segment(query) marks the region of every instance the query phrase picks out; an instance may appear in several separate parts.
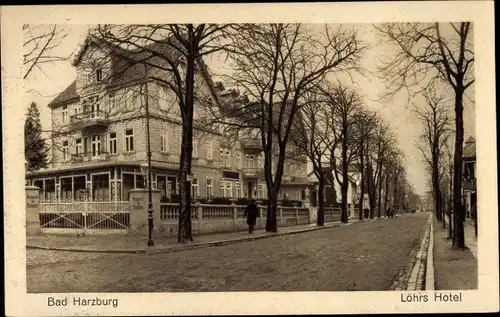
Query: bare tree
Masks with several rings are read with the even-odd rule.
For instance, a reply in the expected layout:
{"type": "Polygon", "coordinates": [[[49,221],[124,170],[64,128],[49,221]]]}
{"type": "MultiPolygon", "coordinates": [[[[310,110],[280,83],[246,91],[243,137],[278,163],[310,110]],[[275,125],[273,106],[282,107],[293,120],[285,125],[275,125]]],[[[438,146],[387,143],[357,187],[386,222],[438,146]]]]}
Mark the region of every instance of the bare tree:
{"type": "Polygon", "coordinates": [[[334,143],[333,134],[328,124],[328,108],[318,100],[316,100],[319,94],[311,93],[308,98],[308,102],[301,107],[300,118],[300,124],[295,126],[297,132],[292,141],[297,148],[308,157],[313,167],[313,172],[318,180],[318,203],[317,226],[324,226],[325,185],[329,185],[333,187],[335,185],[329,183],[329,178],[326,177],[324,164],[329,146],[334,143]]]}
{"type": "Polygon", "coordinates": [[[25,24],[22,29],[24,37],[23,48],[23,65],[25,69],[23,72],[23,79],[28,78],[35,68],[43,72],[42,67],[44,64],[57,62],[66,60],[71,56],[59,56],[55,53],[55,49],[61,44],[63,39],[67,37],[67,31],[62,27],[58,25],[33,25],[25,24]]]}
{"type": "Polygon", "coordinates": [[[95,35],[113,46],[112,51],[129,57],[123,69],[127,70],[138,65],[148,80],[153,80],[170,89],[176,95],[182,122],[182,141],[180,157],[180,179],[179,183],[180,197],[179,220],[178,242],[192,241],[191,216],[191,167],[193,136],[193,119],[195,103],[217,103],[217,94],[213,90],[210,97],[206,96],[197,98],[196,84],[200,77],[210,82],[206,66],[202,59],[202,57],[221,50],[225,47],[221,43],[223,31],[228,25],[204,24],[195,25],[191,24],[181,25],[177,24],[159,25],[100,25],[95,31],[95,35]],[[122,47],[134,51],[134,59],[125,51],[121,51],[122,47]]]}
{"type": "Polygon", "coordinates": [[[425,104],[422,110],[418,108],[414,111],[417,117],[422,123],[424,127],[420,142],[416,144],[423,156],[430,169],[430,173],[435,211],[435,215],[439,221],[442,221],[443,207],[443,203],[442,198],[443,194],[440,187],[442,176],[447,172],[443,169],[444,163],[442,158],[444,153],[443,148],[451,135],[450,124],[450,120],[447,109],[443,102],[444,97],[436,92],[435,88],[429,86],[428,90],[424,91],[425,104]]]}
{"type": "Polygon", "coordinates": [[[228,82],[242,88],[248,96],[250,102],[226,111],[226,124],[234,128],[255,133],[261,140],[264,157],[264,167],[268,198],[266,231],[277,232],[276,209],[277,199],[282,180],[285,156],[291,151],[287,148],[299,110],[306,101],[304,97],[307,92],[316,87],[327,75],[337,71],[355,71],[360,70],[359,62],[361,54],[366,47],[359,41],[356,32],[326,25],[322,32],[308,30],[306,26],[299,24],[246,24],[235,26],[228,36],[231,43],[229,53],[233,72],[228,78],[228,82]],[[272,160],[277,152],[278,160],[275,169],[272,168],[272,160]],[[235,123],[230,121],[236,117],[248,118],[235,123]]]}
{"type": "Polygon", "coordinates": [[[361,190],[359,200],[359,220],[363,219],[363,207],[364,194],[366,179],[366,161],[368,146],[369,142],[371,142],[372,133],[376,126],[378,119],[375,112],[370,112],[364,109],[363,109],[361,113],[359,114],[356,128],[359,132],[359,143],[358,148],[357,163],[360,175],[360,184],[361,190]]]}
{"type": "Polygon", "coordinates": [[[355,127],[362,109],[362,102],[361,98],[355,90],[339,85],[331,85],[326,87],[322,90],[329,109],[328,125],[333,133],[334,142],[328,145],[330,164],[334,172],[335,177],[340,186],[341,196],[341,222],[348,223],[348,203],[349,167],[353,165],[357,157],[358,151],[358,144],[359,132],[355,127]]]}
{"type": "Polygon", "coordinates": [[[473,64],[474,66],[473,37],[473,28],[470,22],[444,24],[440,23],[389,23],[374,27],[384,36],[386,41],[395,48],[395,54],[391,59],[384,61],[380,71],[387,84],[387,91],[383,97],[390,99],[401,90],[406,90],[413,94],[417,94],[436,83],[444,83],[454,92],[455,128],[454,179],[454,192],[455,228],[456,232],[452,247],[465,249],[463,224],[464,214],[461,205],[461,190],[463,139],[463,107],[466,90],[474,83],[473,64]]]}
{"type": "Polygon", "coordinates": [[[374,145],[368,153],[368,170],[367,172],[369,181],[368,186],[370,209],[370,218],[374,217],[375,208],[377,208],[377,216],[381,218],[381,199],[380,201],[382,186],[382,180],[385,169],[385,165],[384,163],[387,159],[387,157],[390,153],[391,148],[395,146],[395,141],[393,135],[390,133],[389,126],[384,122],[380,120],[373,132],[373,145],[374,145]]]}

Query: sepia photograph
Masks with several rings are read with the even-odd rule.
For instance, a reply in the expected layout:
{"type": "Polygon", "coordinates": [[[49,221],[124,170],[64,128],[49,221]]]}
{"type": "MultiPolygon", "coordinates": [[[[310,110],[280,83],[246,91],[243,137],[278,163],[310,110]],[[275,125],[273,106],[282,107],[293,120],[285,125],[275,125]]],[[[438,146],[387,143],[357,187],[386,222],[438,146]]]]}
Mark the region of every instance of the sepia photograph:
{"type": "MultiPolygon", "coordinates": [[[[107,21],[103,13],[93,18],[77,18],[74,10],[53,11],[57,19],[19,22],[16,77],[18,99],[3,99],[4,125],[14,125],[6,115],[16,110],[16,134],[4,134],[4,148],[15,142],[20,151],[3,155],[23,168],[14,171],[17,212],[6,207],[5,219],[17,219],[6,235],[15,233],[23,269],[16,268],[26,284],[18,292],[37,299],[44,315],[100,313],[116,315],[125,304],[142,306],[140,297],[168,294],[200,296],[218,293],[219,299],[179,314],[208,314],[207,307],[214,313],[239,311],[216,307],[243,294],[272,294],[275,306],[279,294],[323,294],[369,297],[384,291],[393,298],[385,306],[401,305],[396,310],[439,307],[448,313],[453,305],[474,304],[481,289],[489,289],[488,309],[498,309],[498,281],[486,287],[481,276],[498,276],[498,268],[481,266],[479,262],[498,263],[497,227],[496,176],[495,116],[494,83],[482,84],[476,64],[493,73],[493,57],[475,60],[482,25],[473,18],[345,21],[254,21],[221,19],[221,23],[206,23],[197,16],[192,19],[142,18],[107,21]],[[476,139],[479,153],[481,165],[476,165],[476,139]],[[477,97],[488,88],[488,99],[477,97]],[[19,218],[25,205],[25,218],[19,218]]],[[[144,10],[169,9],[169,5],[149,6],[128,6],[144,10]]],[[[330,313],[347,312],[333,308],[314,312],[330,313]]],[[[4,25],[2,21],[2,65],[4,61],[4,25]]],[[[146,306],[125,314],[150,312],[146,306]]],[[[483,13],[492,3],[479,2],[483,13]]],[[[20,315],[41,312],[25,309],[20,315]]],[[[374,298],[362,311],[370,311],[374,298]]],[[[107,13],[115,6],[103,6],[107,13]]],[[[197,297],[182,297],[185,302],[197,297]]]]}

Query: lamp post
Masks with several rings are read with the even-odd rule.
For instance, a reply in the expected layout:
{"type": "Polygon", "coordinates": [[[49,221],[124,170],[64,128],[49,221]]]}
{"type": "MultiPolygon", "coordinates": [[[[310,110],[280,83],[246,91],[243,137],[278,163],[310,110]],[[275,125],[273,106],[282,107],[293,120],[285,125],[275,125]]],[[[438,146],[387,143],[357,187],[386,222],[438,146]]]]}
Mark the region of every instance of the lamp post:
{"type": "MultiPolygon", "coordinates": [[[[151,180],[152,178],[151,157],[150,134],[150,124],[148,100],[148,92],[147,81],[145,84],[145,105],[146,119],[147,141],[147,163],[140,164],[141,170],[143,174],[147,179],[148,197],[148,239],[147,246],[154,246],[153,233],[153,215],[152,192],[151,180]]],[[[147,74],[146,77],[147,80],[147,74]]]]}

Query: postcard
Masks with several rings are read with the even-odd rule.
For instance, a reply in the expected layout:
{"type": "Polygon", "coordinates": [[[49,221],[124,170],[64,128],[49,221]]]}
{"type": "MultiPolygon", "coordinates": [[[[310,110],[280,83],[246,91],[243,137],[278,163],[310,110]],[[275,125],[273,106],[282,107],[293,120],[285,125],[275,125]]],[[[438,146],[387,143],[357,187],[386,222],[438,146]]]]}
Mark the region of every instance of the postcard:
{"type": "Polygon", "coordinates": [[[103,5],[5,6],[1,8],[2,104],[3,123],[6,314],[14,316],[273,314],[338,314],[490,312],[499,310],[497,169],[493,1],[418,2],[103,5]]]}

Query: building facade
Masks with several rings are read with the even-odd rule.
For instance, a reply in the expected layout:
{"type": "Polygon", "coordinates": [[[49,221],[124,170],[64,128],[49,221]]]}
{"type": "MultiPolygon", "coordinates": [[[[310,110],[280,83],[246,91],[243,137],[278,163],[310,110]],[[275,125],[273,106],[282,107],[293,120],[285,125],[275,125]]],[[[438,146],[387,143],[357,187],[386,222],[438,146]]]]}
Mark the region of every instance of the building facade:
{"type": "Polygon", "coordinates": [[[466,217],[472,217],[472,212],[475,207],[476,209],[477,199],[476,172],[476,146],[474,137],[469,137],[465,143],[463,151],[463,181],[462,185],[465,208],[466,217]]]}
{"type": "MultiPolygon", "coordinates": [[[[170,90],[150,78],[145,67],[133,67],[124,70],[122,59],[102,41],[88,37],[73,64],[77,72],[77,78],[47,106],[51,109],[52,122],[51,153],[52,159],[50,168],[40,170],[27,176],[29,184],[40,187],[43,200],[81,200],[85,196],[97,201],[117,201],[128,200],[128,190],[145,187],[146,182],[140,167],[147,161],[147,134],[146,122],[149,117],[152,170],[152,187],[160,189],[163,196],[170,198],[179,191],[179,164],[182,130],[179,109],[176,97],[170,90]],[[149,111],[146,118],[146,106],[149,111]]],[[[264,162],[259,138],[240,137],[234,142],[220,131],[195,126],[193,141],[192,174],[192,197],[267,198],[267,191],[264,179],[264,162]]],[[[306,200],[307,161],[301,158],[286,160],[281,197],[296,200],[306,200]]],[[[211,100],[217,100],[216,91],[205,66],[200,64],[196,76],[196,91],[211,100]]],[[[202,115],[195,108],[195,122],[202,115]]],[[[184,64],[179,59],[179,68],[184,64]]]]}

